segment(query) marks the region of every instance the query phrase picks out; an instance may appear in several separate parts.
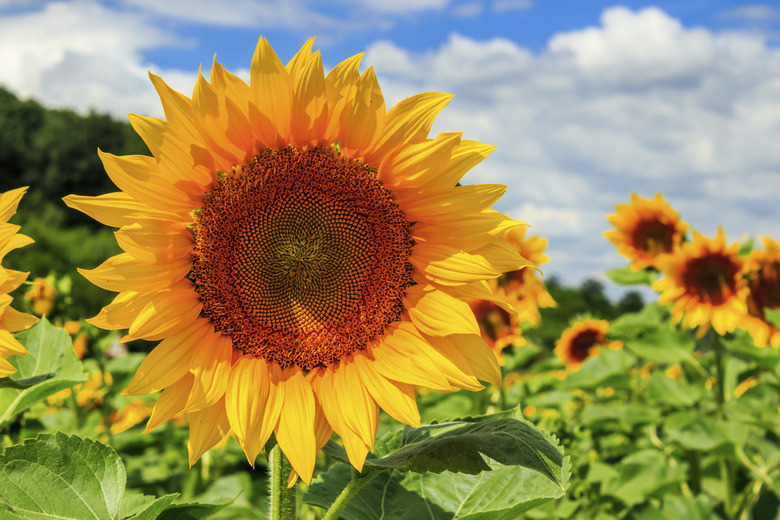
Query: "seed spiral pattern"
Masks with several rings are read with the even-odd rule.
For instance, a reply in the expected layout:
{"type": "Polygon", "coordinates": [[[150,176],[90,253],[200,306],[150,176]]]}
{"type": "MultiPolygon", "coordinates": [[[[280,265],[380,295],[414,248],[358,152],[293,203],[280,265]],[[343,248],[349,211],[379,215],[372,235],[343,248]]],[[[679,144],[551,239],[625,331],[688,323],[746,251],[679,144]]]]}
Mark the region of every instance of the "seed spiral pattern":
{"type": "Polygon", "coordinates": [[[284,367],[294,364],[309,371],[316,366],[326,366],[363,347],[401,315],[403,293],[412,282],[410,225],[386,188],[376,179],[376,172],[359,161],[346,159],[326,147],[302,151],[290,147],[280,150],[267,149],[247,164],[236,168],[220,179],[206,196],[193,228],[196,243],[190,276],[204,304],[202,313],[218,330],[231,338],[235,349],[273,361],[284,367]]]}

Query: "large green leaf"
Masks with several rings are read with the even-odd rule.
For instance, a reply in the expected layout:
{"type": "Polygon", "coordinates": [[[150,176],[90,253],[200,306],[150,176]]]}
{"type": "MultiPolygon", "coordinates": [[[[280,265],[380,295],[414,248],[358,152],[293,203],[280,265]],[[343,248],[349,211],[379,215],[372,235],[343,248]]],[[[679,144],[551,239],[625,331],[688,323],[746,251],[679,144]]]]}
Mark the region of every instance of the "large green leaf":
{"type": "Polygon", "coordinates": [[[58,433],[54,435],[45,434],[19,445],[8,447],[0,458],[0,502],[8,511],[12,518],[38,519],[51,518],[82,520],[93,519],[117,519],[126,479],[124,466],[113,449],[96,441],[58,433]]]}
{"type": "MultiPolygon", "coordinates": [[[[341,514],[346,520],[419,520],[423,519],[440,520],[507,520],[519,518],[525,511],[549,501],[563,496],[564,490],[539,473],[517,466],[500,466],[491,471],[475,475],[447,473],[405,473],[399,470],[385,471],[377,476],[361,489],[341,514]]],[[[351,470],[346,464],[338,464],[314,480],[303,498],[304,502],[325,508],[329,506],[351,479],[351,470]]]]}
{"type": "Polygon", "coordinates": [[[86,380],[87,376],[73,351],[71,340],[65,330],[55,327],[43,317],[38,324],[16,336],[29,352],[27,356],[12,356],[7,359],[17,368],[17,372],[13,375],[15,380],[28,380],[39,377],[40,382],[26,388],[0,388],[0,424],[8,421],[31,406],[49,396],[86,380]]]}
{"type": "MultiPolygon", "coordinates": [[[[491,416],[485,416],[423,426],[419,428],[405,427],[402,434],[389,435],[388,454],[380,458],[366,460],[365,468],[395,468],[419,473],[448,471],[475,475],[491,469],[483,455],[503,465],[527,467],[544,475],[560,486],[564,485],[565,478],[562,471],[563,457],[560,451],[541,434],[530,425],[507,415],[520,412],[511,411],[491,416]]],[[[347,463],[346,451],[330,440],[323,450],[328,454],[347,463]]]]}
{"type": "Polygon", "coordinates": [[[678,363],[690,358],[695,345],[693,338],[687,333],[666,327],[625,342],[625,347],[638,356],[646,360],[664,363],[678,363]]]}

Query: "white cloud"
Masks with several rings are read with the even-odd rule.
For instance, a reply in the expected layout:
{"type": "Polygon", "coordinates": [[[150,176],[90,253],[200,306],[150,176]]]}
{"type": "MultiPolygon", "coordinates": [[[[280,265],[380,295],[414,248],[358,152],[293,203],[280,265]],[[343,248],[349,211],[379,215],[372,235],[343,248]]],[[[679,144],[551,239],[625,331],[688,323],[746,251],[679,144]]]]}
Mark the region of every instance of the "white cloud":
{"type": "Polygon", "coordinates": [[[711,236],[721,222],[731,240],[761,233],[780,238],[780,114],[780,50],[770,47],[758,34],[717,33],[701,28],[687,28],[655,7],[636,12],[619,7],[605,11],[600,26],[556,35],[538,56],[506,39],[478,41],[457,35],[435,50],[415,54],[386,41],[371,47],[363,63],[375,65],[380,81],[395,101],[420,90],[440,90],[457,94],[437,120],[433,131],[464,130],[465,137],[499,145],[494,153],[466,177],[468,182],[500,182],[510,186],[498,208],[533,225],[533,231],[549,237],[552,260],[544,270],[574,282],[622,262],[600,233],[609,228],[605,215],[614,212],[614,204],[629,201],[632,190],[647,198],[660,190],[692,226],[711,236]]]}
{"type": "Polygon", "coordinates": [[[81,110],[92,108],[122,114],[144,107],[159,106],[156,95],[147,77],[147,70],[153,67],[142,64],[142,51],[155,47],[185,44],[153,26],[142,16],[109,10],[94,2],[49,3],[42,10],[0,19],[0,82],[20,95],[41,98],[49,105],[74,107],[81,110]]]}

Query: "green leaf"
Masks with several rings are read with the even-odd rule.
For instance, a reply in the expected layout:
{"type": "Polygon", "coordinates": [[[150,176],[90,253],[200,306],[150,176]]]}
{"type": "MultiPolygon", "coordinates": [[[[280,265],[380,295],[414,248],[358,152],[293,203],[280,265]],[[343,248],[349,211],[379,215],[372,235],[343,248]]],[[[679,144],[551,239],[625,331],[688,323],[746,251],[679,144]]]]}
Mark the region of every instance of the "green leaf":
{"type": "MultiPolygon", "coordinates": [[[[491,469],[482,454],[503,465],[522,466],[541,473],[560,486],[564,486],[564,477],[562,473],[563,455],[543,435],[528,424],[513,418],[499,415],[481,417],[424,426],[417,428],[405,427],[401,436],[392,437],[397,440],[396,449],[384,457],[366,460],[365,468],[394,468],[420,473],[449,471],[475,475],[491,469]]],[[[330,440],[322,450],[342,461],[348,462],[344,449],[330,440]]]]}
{"type": "Polygon", "coordinates": [[[674,380],[663,373],[653,372],[650,376],[646,389],[646,393],[648,401],[654,404],[663,404],[688,407],[692,406],[702,398],[704,390],[701,385],[693,385],[681,380],[674,380]]]}
{"type": "Polygon", "coordinates": [[[605,479],[602,488],[602,493],[617,498],[627,505],[631,506],[646,502],[650,496],[663,494],[664,491],[676,486],[685,479],[684,470],[679,466],[673,467],[668,464],[665,458],[661,453],[651,450],[643,450],[626,457],[614,468],[619,472],[617,476],[605,479]]]}
{"type": "MultiPolygon", "coordinates": [[[[341,517],[350,520],[380,520],[384,519],[405,520],[429,519],[434,520],[508,520],[518,518],[525,512],[544,503],[563,496],[564,490],[539,473],[517,466],[501,466],[491,471],[476,475],[444,473],[407,473],[397,470],[383,472],[374,478],[358,492],[342,513],[341,517]]],[[[309,504],[327,508],[351,479],[351,469],[343,464],[337,464],[325,474],[316,477],[302,500],[309,504]]]]}
{"type": "Polygon", "coordinates": [[[166,509],[158,516],[158,520],[194,520],[207,518],[220,511],[230,505],[232,501],[219,504],[204,504],[196,503],[180,504],[174,505],[166,509]]]}
{"type": "Polygon", "coordinates": [[[615,268],[606,271],[606,275],[615,283],[619,285],[635,285],[639,284],[650,285],[658,279],[658,272],[650,269],[638,270],[640,271],[633,270],[628,266],[615,268]]]}
{"type": "Polygon", "coordinates": [[[654,361],[664,363],[678,363],[690,358],[695,345],[694,339],[687,333],[669,328],[663,329],[651,332],[636,339],[630,340],[625,342],[625,347],[636,355],[649,361],[654,361]]]}
{"type": "Polygon", "coordinates": [[[599,355],[586,359],[577,371],[567,375],[561,387],[571,389],[593,389],[601,387],[624,388],[630,388],[631,384],[630,370],[635,362],[634,358],[622,351],[613,351],[602,347],[599,355]]]}
{"type": "Polygon", "coordinates": [[[8,377],[0,378],[0,389],[4,388],[25,389],[54,377],[53,373],[26,378],[19,380],[15,380],[8,377]]]}
{"type": "Polygon", "coordinates": [[[656,303],[646,305],[641,311],[634,313],[626,313],[618,317],[611,323],[609,332],[611,337],[618,339],[625,340],[632,339],[647,333],[659,329],[668,317],[668,309],[656,303]]]}
{"type": "Polygon", "coordinates": [[[28,388],[21,389],[13,388],[0,388],[0,424],[7,422],[31,406],[49,396],[86,380],[88,376],[84,371],[81,364],[74,354],[70,338],[64,330],[53,326],[43,317],[34,327],[15,335],[30,353],[25,356],[12,356],[7,359],[19,370],[14,375],[23,380],[47,375],[46,379],[28,388]]]}
{"type": "Polygon", "coordinates": [[[166,510],[179,495],[178,493],[165,495],[155,500],[144,509],[132,517],[132,520],[155,520],[160,518],[161,513],[166,510]]]}
{"type": "Polygon", "coordinates": [[[110,447],[93,440],[58,433],[54,435],[43,434],[34,440],[27,440],[22,444],[9,447],[0,458],[0,501],[13,518],[38,519],[50,518],[83,520],[87,519],[108,520],[117,519],[126,479],[125,468],[115,451],[110,447]]]}

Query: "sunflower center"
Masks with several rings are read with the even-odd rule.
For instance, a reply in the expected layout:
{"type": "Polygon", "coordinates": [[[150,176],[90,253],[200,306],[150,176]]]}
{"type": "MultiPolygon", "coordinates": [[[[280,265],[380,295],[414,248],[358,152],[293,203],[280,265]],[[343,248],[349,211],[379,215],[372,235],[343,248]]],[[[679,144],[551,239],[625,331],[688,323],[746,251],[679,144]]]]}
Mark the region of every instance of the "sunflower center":
{"type": "Polygon", "coordinates": [[[716,254],[710,254],[692,260],[683,276],[683,281],[689,293],[698,295],[700,300],[716,306],[723,304],[737,292],[736,281],[736,276],[741,267],[727,256],[716,254]]]}
{"type": "Polygon", "coordinates": [[[634,231],[632,238],[636,247],[654,257],[662,253],[672,252],[674,236],[676,230],[674,225],[657,221],[647,221],[639,224],[634,231]]]}
{"type": "Polygon", "coordinates": [[[767,262],[761,266],[761,268],[750,282],[750,294],[751,298],[758,306],[773,309],[780,308],[780,262],[767,262]]]}
{"type": "Polygon", "coordinates": [[[578,334],[571,342],[570,353],[571,357],[578,362],[582,362],[589,357],[592,347],[599,345],[601,341],[600,332],[593,330],[584,330],[578,334]]]}
{"type": "Polygon", "coordinates": [[[304,369],[326,366],[363,347],[401,315],[403,291],[411,284],[411,250],[410,225],[389,193],[376,178],[376,172],[360,162],[346,159],[325,147],[304,151],[289,148],[277,151],[269,149],[219,180],[206,197],[193,230],[196,241],[191,277],[202,300],[203,314],[244,353],[263,357],[284,367],[295,364],[304,369]]]}

